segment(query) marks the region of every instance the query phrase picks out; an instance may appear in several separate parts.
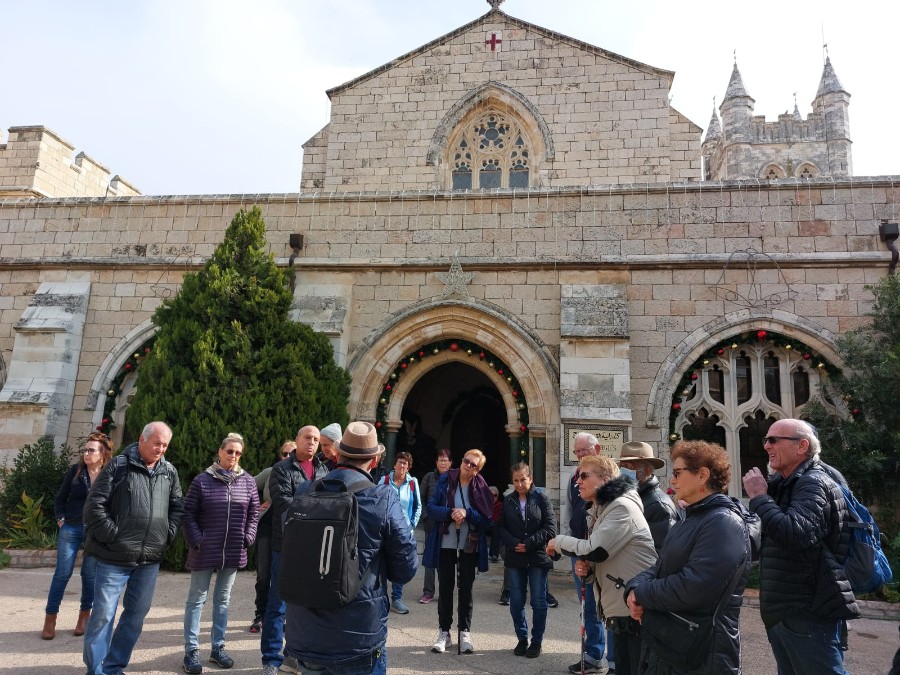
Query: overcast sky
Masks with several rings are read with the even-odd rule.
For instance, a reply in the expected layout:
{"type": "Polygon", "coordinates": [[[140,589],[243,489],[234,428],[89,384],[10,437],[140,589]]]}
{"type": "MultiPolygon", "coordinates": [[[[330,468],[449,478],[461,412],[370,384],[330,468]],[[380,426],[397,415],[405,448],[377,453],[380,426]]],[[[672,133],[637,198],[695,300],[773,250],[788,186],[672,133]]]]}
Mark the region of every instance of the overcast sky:
{"type": "MultiPolygon", "coordinates": [[[[5,76],[0,95],[0,128],[33,125],[45,125],[147,194],[295,193],[299,187],[303,143],[329,121],[326,91],[479,17],[490,9],[484,0],[166,0],[115,2],[57,0],[1,0],[0,5],[0,61],[5,76]]],[[[807,117],[823,70],[823,34],[836,73],[849,94],[854,176],[900,175],[897,10],[875,0],[754,3],[590,0],[509,0],[501,7],[506,13],[656,67],[675,71],[671,104],[706,130],[715,100],[721,103],[736,55],[747,91],[756,100],[755,113],[771,120],[793,108],[795,91],[801,115],[807,117]]]]}

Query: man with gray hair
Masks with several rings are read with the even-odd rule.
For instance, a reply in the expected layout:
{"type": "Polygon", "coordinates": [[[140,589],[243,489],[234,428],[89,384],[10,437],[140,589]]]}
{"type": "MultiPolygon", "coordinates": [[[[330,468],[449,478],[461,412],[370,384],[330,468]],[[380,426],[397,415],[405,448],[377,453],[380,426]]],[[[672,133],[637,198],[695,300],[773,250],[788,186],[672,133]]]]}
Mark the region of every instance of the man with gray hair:
{"type": "Polygon", "coordinates": [[[657,555],[659,555],[664,541],[669,531],[679,519],[673,501],[659,488],[659,481],[654,472],[665,466],[665,461],[654,456],[653,448],[648,443],[633,441],[622,444],[618,461],[620,468],[633,472],[638,484],[637,490],[641,498],[645,517],[650,529],[657,555]]]}
{"type": "Polygon", "coordinates": [[[163,458],[172,437],[172,431],[165,423],[157,421],[145,425],[137,443],[132,444],[106,465],[96,479],[85,504],[83,518],[87,534],[85,552],[97,558],[94,604],[84,639],[83,656],[88,675],[118,675],[127,667],[152,601],[161,560],[166,549],[175,540],[183,513],[182,493],[177,470],[163,458]],[[115,613],[124,590],[123,610],[113,632],[115,613]]]}
{"type": "Polygon", "coordinates": [[[769,460],[770,477],[768,481],[755,466],[743,476],[744,489],[750,498],[750,508],[761,520],[762,544],[760,560],[760,611],[779,671],[785,675],[799,674],[844,673],[841,635],[847,619],[859,617],[859,609],[842,565],[848,554],[850,538],[848,509],[841,490],[832,475],[839,475],[819,460],[820,444],[815,431],[806,421],[784,418],[773,423],[763,441],[769,460]]]}
{"type": "MultiPolygon", "coordinates": [[[[585,635],[583,672],[604,675],[611,669],[606,656],[606,632],[603,622],[598,615],[597,606],[592,583],[584,584],[583,579],[574,573],[576,558],[572,557],[571,561],[576,591],[580,601],[582,590],[584,594],[584,617],[585,635]]],[[[577,467],[568,483],[567,496],[569,519],[565,526],[565,534],[580,538],[588,538],[590,532],[587,523],[587,512],[589,504],[581,499],[577,479],[577,467]]],[[[574,451],[579,461],[588,455],[601,455],[601,447],[596,436],[586,432],[578,432],[574,438],[574,451]]],[[[582,673],[582,662],[580,660],[568,667],[571,673],[582,673]]]]}

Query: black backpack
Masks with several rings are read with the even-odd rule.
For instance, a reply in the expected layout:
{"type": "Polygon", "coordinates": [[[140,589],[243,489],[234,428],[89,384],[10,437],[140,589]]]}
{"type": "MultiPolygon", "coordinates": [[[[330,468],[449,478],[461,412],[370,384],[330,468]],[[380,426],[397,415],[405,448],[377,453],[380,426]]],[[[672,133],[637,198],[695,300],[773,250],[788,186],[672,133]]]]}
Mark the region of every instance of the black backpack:
{"type": "Polygon", "coordinates": [[[340,479],[323,478],[313,482],[309,491],[295,497],[286,513],[278,581],[280,598],[286,602],[313,609],[333,609],[345,606],[355,598],[361,586],[358,547],[358,504],[356,494],[375,485],[369,479],[362,479],[349,486],[340,479]]]}

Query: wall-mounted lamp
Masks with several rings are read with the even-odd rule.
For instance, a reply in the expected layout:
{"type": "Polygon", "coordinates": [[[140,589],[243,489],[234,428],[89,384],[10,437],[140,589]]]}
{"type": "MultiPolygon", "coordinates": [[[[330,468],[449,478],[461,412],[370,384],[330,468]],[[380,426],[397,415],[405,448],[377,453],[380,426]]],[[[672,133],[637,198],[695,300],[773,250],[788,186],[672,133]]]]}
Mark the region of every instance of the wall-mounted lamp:
{"type": "Polygon", "coordinates": [[[889,267],[889,273],[892,274],[895,272],[900,254],[895,244],[896,240],[900,237],[900,228],[898,228],[898,223],[889,221],[884,219],[879,226],[879,232],[881,240],[885,242],[892,254],[892,258],[889,267]]]}

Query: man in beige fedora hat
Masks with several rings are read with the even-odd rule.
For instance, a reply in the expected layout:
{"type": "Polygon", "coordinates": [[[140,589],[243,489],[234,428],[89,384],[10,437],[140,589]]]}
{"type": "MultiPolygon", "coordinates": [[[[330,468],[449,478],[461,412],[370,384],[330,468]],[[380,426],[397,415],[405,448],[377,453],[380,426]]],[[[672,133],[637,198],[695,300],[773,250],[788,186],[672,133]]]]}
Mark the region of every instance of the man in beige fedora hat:
{"type": "MultiPolygon", "coordinates": [[[[385,448],[379,444],[375,428],[370,422],[354,421],[349,424],[335,447],[338,453],[337,464],[325,477],[325,481],[341,481],[355,492],[358,508],[358,540],[360,588],[355,598],[345,605],[334,609],[312,609],[288,602],[285,655],[297,659],[301,672],[318,671],[328,672],[385,673],[387,668],[386,645],[388,616],[390,607],[386,581],[404,585],[414,577],[418,560],[416,543],[402,509],[398,492],[388,485],[375,485],[369,472],[379,463],[385,448]]],[[[298,489],[298,495],[309,490],[313,484],[305,484],[298,489]]]]}
{"type": "Polygon", "coordinates": [[[657,556],[660,552],[664,541],[670,529],[678,521],[678,515],[672,500],[660,489],[658,478],[654,475],[654,471],[665,466],[665,461],[655,456],[652,446],[644,442],[630,441],[622,444],[618,461],[620,467],[634,471],[638,486],[638,492],[643,503],[644,515],[649,525],[657,556]]]}

